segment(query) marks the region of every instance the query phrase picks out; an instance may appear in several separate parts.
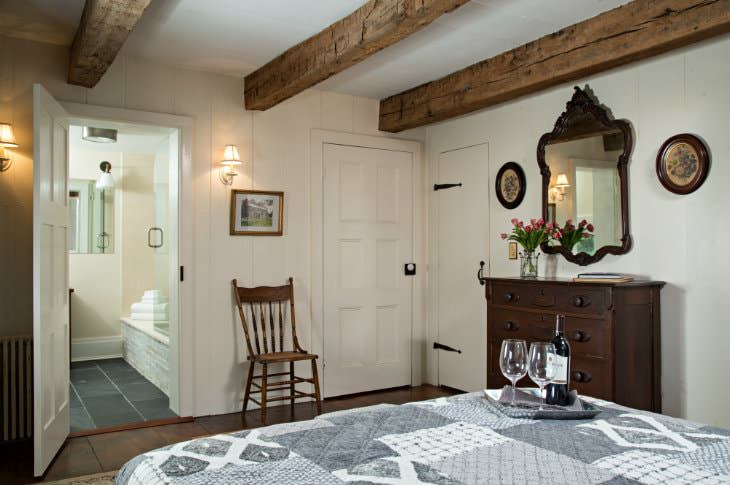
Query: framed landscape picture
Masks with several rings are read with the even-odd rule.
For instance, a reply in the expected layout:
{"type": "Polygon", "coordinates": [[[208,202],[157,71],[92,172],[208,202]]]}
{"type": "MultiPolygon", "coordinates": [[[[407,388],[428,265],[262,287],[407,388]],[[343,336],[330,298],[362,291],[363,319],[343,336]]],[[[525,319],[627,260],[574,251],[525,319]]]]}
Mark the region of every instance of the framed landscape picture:
{"type": "Polygon", "coordinates": [[[284,193],[271,191],[237,190],[231,190],[230,219],[230,235],[266,236],[281,236],[283,232],[283,215],[284,193]]]}

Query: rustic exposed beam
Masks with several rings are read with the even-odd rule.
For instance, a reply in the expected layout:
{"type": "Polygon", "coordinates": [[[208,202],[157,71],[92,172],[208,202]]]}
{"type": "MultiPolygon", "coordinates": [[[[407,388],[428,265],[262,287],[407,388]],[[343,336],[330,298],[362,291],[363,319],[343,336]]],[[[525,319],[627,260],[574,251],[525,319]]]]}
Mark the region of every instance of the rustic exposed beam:
{"type": "Polygon", "coordinates": [[[643,59],[725,33],[730,32],[730,0],[636,0],[491,58],[472,65],[439,79],[381,100],[380,107],[379,130],[396,132],[448,119],[566,82],[578,79],[628,63],[643,59]]]}
{"type": "Polygon", "coordinates": [[[70,58],[68,78],[68,83],[91,88],[96,85],[114,60],[132,30],[149,4],[151,0],[86,0],[79,27],[76,33],[70,52],[70,58]]]}
{"type": "Polygon", "coordinates": [[[363,60],[425,27],[442,15],[459,7],[470,0],[370,0],[351,14],[331,25],[315,35],[288,50],[257,70],[245,77],[244,87],[245,107],[250,110],[266,110],[363,60]]]}

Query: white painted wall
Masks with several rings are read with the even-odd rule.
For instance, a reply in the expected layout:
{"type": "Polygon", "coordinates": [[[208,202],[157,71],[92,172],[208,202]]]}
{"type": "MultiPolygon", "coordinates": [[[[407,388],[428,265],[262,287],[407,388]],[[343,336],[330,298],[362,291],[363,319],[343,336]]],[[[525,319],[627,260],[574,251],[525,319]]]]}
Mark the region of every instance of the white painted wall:
{"type": "MultiPolygon", "coordinates": [[[[32,158],[32,82],[40,82],[60,100],[190,116],[194,119],[192,184],[194,213],[184,215],[194,220],[194,268],[186,268],[186,278],[194,287],[194,354],[180,357],[194,362],[195,415],[216,414],[240,409],[240,397],[245,369],[245,347],[234,311],[230,280],[237,277],[242,284],[281,284],[290,275],[295,278],[297,322],[302,346],[310,347],[310,240],[310,202],[313,197],[309,183],[310,131],[315,128],[377,135],[378,100],[310,90],[264,113],[244,111],[242,79],[155,64],[120,55],[97,87],[91,90],[65,84],[68,58],[66,48],[0,37],[0,54],[4,64],[0,79],[0,118],[13,122],[20,147],[13,169],[0,175],[0,231],[12,226],[12,236],[0,238],[0,271],[17,279],[0,278],[0,312],[2,333],[29,333],[31,324],[32,158]],[[229,188],[220,183],[216,172],[226,143],[238,144],[244,161],[234,187],[286,191],[284,237],[232,237],[228,235],[229,188]]],[[[423,139],[425,129],[399,135],[404,138],[423,139]]]]}
{"type": "MultiPolygon", "coordinates": [[[[572,94],[572,85],[589,84],[601,102],[611,108],[615,117],[629,119],[635,128],[636,141],[629,169],[631,221],[634,248],[629,254],[617,257],[608,256],[589,270],[626,272],[668,282],[662,293],[662,364],[663,406],[666,413],[730,428],[730,387],[726,386],[730,355],[726,348],[730,338],[727,303],[730,299],[727,277],[730,272],[730,230],[727,224],[730,195],[727,186],[730,175],[730,62],[730,37],[725,36],[712,41],[556,88],[468,116],[428,128],[427,141],[432,166],[438,153],[445,148],[488,142],[490,147],[490,172],[493,176],[504,162],[516,159],[525,169],[527,180],[527,196],[518,210],[505,210],[493,196],[490,204],[491,228],[490,268],[492,276],[513,276],[518,274],[518,263],[507,259],[507,246],[499,237],[499,233],[509,231],[511,217],[525,218],[538,217],[541,212],[541,180],[535,154],[539,135],[550,130],[572,94]],[[662,188],[655,174],[655,156],[661,143],[670,136],[682,132],[696,133],[706,140],[712,154],[712,166],[708,180],[699,191],[687,196],[673,195],[662,188]]],[[[557,275],[572,276],[583,269],[560,259],[557,264],[557,275]]],[[[491,179],[484,181],[485,190],[494,183],[491,179]]],[[[434,366],[429,364],[429,377],[433,379],[434,366]]]]}

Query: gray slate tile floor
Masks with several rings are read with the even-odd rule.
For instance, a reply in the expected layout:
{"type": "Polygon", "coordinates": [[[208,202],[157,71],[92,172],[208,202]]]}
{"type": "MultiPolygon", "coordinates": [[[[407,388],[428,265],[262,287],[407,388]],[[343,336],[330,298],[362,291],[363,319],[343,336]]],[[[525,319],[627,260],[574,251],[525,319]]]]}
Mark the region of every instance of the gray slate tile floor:
{"type": "Polygon", "coordinates": [[[121,358],[112,359],[77,362],[71,364],[71,383],[70,387],[71,401],[71,428],[72,432],[166,418],[177,417],[169,408],[169,400],[167,396],[121,358]]]}

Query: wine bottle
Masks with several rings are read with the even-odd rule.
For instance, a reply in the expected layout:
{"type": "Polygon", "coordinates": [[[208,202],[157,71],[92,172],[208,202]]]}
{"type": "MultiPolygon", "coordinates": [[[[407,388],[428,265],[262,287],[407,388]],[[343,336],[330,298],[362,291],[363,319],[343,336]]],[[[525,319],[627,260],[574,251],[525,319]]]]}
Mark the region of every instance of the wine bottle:
{"type": "Polygon", "coordinates": [[[554,364],[556,369],[555,377],[546,388],[546,403],[556,405],[567,406],[569,399],[570,354],[570,345],[564,335],[564,330],[565,316],[559,313],[556,317],[555,335],[552,342],[556,350],[556,360],[554,364]]]}

